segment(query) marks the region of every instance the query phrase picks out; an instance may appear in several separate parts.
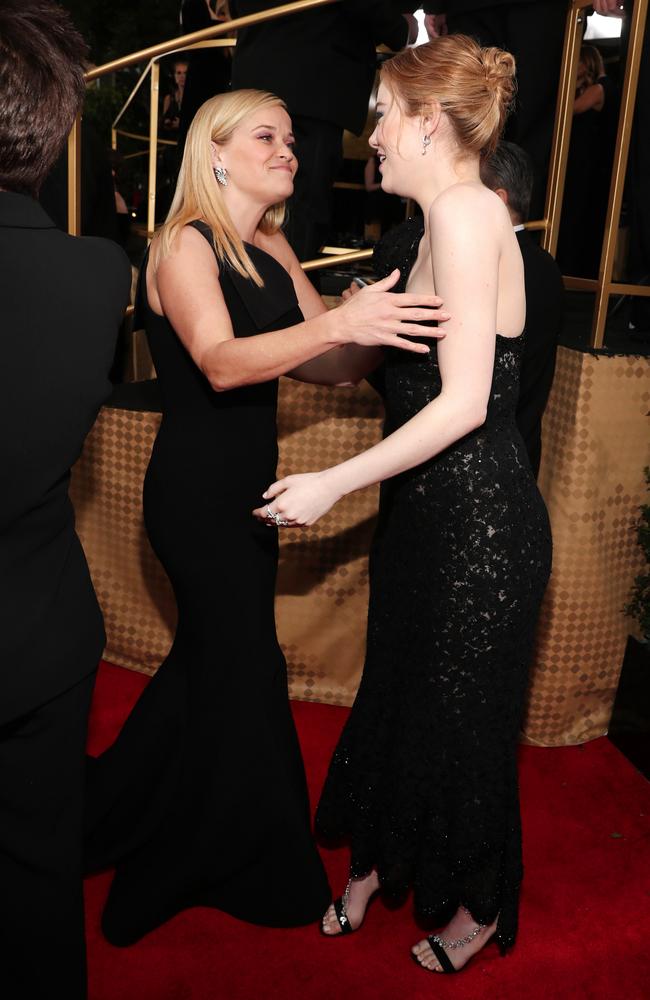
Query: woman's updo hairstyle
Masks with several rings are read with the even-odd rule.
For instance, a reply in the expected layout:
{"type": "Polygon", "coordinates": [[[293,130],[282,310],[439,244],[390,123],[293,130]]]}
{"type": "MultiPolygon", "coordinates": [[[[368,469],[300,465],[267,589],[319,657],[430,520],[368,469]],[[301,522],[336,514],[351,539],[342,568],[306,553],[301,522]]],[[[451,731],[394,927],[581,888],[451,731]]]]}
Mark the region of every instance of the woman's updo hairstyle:
{"type": "Polygon", "coordinates": [[[382,80],[389,88],[408,116],[413,117],[425,115],[433,102],[437,102],[451,123],[462,152],[467,155],[475,154],[488,155],[495,149],[515,93],[515,60],[511,54],[495,47],[483,48],[471,38],[463,35],[446,35],[404,51],[384,63],[382,70],[382,80]]]}

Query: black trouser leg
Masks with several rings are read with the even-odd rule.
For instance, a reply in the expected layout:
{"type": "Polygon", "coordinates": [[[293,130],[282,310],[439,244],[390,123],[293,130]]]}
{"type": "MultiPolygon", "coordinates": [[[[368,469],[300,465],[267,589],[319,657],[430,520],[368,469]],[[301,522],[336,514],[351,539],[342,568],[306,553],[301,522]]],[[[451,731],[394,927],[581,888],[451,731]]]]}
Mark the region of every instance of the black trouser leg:
{"type": "Polygon", "coordinates": [[[288,219],[285,229],[286,236],[300,261],[314,259],[329,234],[332,215],[332,187],[342,162],[342,128],[327,122],[294,115],[292,121],[296,144],[296,154],[299,165],[294,184],[294,193],[288,204],[288,219]]]}
{"type": "Polygon", "coordinates": [[[83,795],[87,722],[95,677],[93,673],[68,691],[20,719],[0,727],[0,994],[11,1000],[40,1000],[53,995],[78,1000],[86,998],[86,964],[81,865],[83,795]]]}

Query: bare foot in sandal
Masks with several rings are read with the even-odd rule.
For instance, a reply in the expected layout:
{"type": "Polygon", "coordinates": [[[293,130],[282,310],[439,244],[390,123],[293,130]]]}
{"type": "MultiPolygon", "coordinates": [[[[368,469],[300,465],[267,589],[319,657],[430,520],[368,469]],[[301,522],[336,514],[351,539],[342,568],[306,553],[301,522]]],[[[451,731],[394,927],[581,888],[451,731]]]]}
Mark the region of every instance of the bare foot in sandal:
{"type": "Polygon", "coordinates": [[[364,877],[350,879],[343,896],[334,901],[327,910],[322,920],[321,929],[326,936],[335,936],[352,933],[358,929],[363,921],[370,898],[377,892],[380,886],[377,872],[373,870],[370,874],[364,877]]]}

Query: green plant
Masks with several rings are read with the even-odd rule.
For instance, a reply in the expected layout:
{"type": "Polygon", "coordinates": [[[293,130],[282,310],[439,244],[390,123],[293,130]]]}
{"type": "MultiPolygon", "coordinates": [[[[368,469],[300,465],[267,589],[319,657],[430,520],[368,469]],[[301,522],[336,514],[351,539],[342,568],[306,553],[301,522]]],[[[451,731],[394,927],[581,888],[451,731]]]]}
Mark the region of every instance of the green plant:
{"type": "MultiPolygon", "coordinates": [[[[638,526],[638,541],[644,553],[646,561],[646,569],[635,578],[630,601],[625,608],[625,614],[635,618],[638,622],[646,641],[650,641],[650,502],[640,506],[640,522],[638,526]]],[[[646,483],[650,492],[650,466],[644,469],[646,483]]]]}

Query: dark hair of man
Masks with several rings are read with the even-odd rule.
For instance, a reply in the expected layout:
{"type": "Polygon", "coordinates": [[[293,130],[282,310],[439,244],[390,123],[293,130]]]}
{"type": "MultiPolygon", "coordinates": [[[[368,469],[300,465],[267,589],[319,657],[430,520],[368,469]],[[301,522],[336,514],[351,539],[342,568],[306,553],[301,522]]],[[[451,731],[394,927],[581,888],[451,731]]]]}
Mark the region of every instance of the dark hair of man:
{"type": "Polygon", "coordinates": [[[88,48],[64,10],[49,0],[3,0],[0,4],[0,189],[36,196],[43,180],[57,159],[83,101],[85,86],[83,77],[88,48]]]}
{"type": "Polygon", "coordinates": [[[501,140],[494,152],[481,162],[480,171],[482,182],[493,191],[500,188],[508,193],[508,205],[518,224],[528,221],[533,184],[533,173],[530,157],[522,148],[513,143],[501,140]]]}

